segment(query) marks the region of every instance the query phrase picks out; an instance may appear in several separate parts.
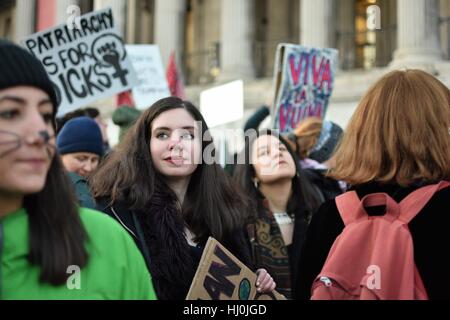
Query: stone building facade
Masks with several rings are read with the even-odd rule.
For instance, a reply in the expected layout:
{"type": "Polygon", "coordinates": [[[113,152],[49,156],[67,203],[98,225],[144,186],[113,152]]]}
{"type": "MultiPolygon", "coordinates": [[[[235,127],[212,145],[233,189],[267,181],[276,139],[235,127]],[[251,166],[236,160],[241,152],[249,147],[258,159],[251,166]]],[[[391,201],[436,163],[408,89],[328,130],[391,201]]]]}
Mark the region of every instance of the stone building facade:
{"type": "MultiPolygon", "coordinates": [[[[69,17],[68,6],[77,5],[82,13],[108,6],[113,8],[119,27],[128,43],[155,43],[159,45],[164,63],[167,64],[170,53],[175,50],[183,70],[189,99],[197,103],[201,90],[235,79],[243,79],[245,83],[245,116],[267,101],[271,91],[275,50],[278,43],[285,42],[321,47],[333,47],[339,49],[339,66],[335,87],[327,117],[345,126],[362,95],[376,79],[393,68],[422,68],[436,75],[446,83],[450,85],[450,0],[127,0],[1,0],[0,5],[0,37],[6,37],[18,41],[27,35],[65,21],[69,17]],[[367,8],[373,5],[379,6],[380,29],[369,30],[367,8]]],[[[245,117],[240,121],[227,125],[229,127],[242,125],[245,117]]]]}

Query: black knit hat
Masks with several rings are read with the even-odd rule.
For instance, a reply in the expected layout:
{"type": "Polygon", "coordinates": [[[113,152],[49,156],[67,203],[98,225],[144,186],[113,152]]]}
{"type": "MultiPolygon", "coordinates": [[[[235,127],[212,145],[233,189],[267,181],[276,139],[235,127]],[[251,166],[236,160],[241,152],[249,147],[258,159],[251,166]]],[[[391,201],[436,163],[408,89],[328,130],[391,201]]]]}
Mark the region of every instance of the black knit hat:
{"type": "Polygon", "coordinates": [[[38,88],[42,90],[48,94],[54,106],[54,116],[57,113],[58,101],[56,93],[53,85],[41,62],[29,52],[23,48],[9,41],[0,39],[0,90],[17,86],[30,86],[38,88]]]}

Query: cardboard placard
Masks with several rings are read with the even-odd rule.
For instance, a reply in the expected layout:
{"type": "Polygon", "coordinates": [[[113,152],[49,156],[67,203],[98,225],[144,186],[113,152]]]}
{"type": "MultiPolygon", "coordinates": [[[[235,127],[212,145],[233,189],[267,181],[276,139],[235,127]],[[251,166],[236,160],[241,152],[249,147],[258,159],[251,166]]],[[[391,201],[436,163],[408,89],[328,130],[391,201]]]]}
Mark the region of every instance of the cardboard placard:
{"type": "Polygon", "coordinates": [[[138,83],[136,75],[129,59],[121,36],[115,27],[115,23],[111,7],[107,9],[91,12],[80,17],[80,21],[74,26],[64,24],[32,35],[23,40],[22,44],[35,56],[42,62],[54,85],[60,102],[57,116],[61,117],[66,113],[87,105],[95,101],[127,90],[138,83]]]}
{"type": "Polygon", "coordinates": [[[291,44],[279,44],[277,48],[274,75],[274,100],[272,108],[273,127],[277,129],[282,133],[288,132],[296,128],[300,121],[313,116],[324,119],[328,106],[330,97],[332,93],[338,59],[338,50],[328,48],[320,49],[291,44]]]}
{"type": "Polygon", "coordinates": [[[185,300],[286,300],[284,296],[275,291],[269,294],[261,294],[257,293],[255,284],[257,276],[216,240],[210,237],[206,245],[198,268],[187,296],[185,300]]]}

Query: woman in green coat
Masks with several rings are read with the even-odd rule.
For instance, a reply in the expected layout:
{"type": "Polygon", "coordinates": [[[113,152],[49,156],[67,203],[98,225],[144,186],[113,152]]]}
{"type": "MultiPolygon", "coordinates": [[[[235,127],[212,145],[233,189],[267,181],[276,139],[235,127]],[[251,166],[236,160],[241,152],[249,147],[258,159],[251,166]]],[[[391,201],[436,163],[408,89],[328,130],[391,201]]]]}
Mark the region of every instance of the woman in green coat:
{"type": "Polygon", "coordinates": [[[53,85],[39,61],[23,49],[9,42],[0,40],[0,115],[0,299],[155,299],[151,278],[141,255],[130,236],[112,219],[93,210],[79,208],[69,181],[55,152],[54,125],[57,101],[53,85]]]}

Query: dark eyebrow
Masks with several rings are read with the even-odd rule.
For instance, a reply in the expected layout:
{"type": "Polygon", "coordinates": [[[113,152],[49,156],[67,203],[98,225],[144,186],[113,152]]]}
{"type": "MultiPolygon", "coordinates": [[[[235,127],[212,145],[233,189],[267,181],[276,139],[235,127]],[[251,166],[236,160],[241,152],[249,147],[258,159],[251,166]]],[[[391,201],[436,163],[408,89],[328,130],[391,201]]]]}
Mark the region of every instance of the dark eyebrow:
{"type": "MultiPolygon", "coordinates": [[[[154,131],[159,130],[163,130],[169,131],[173,130],[167,127],[158,127],[154,129],[152,130],[154,131]]],[[[186,127],[182,127],[181,129],[188,130],[192,130],[196,129],[192,126],[184,126],[186,127]]]]}
{"type": "Polygon", "coordinates": [[[45,99],[41,100],[38,104],[38,106],[41,106],[47,104],[51,104],[53,105],[52,101],[49,99],[45,99]]]}
{"type": "Polygon", "coordinates": [[[158,127],[156,128],[155,128],[151,131],[163,130],[168,131],[172,130],[170,128],[166,127],[158,127]]]}
{"type": "MultiPolygon", "coordinates": [[[[269,147],[265,145],[264,145],[260,147],[259,146],[257,150],[269,149],[269,147]]],[[[283,147],[287,148],[284,144],[280,142],[277,146],[278,148],[283,147]]]]}
{"type": "Polygon", "coordinates": [[[12,101],[23,105],[27,103],[26,102],[25,99],[15,96],[5,96],[0,98],[0,103],[4,101],[12,101]]]}
{"type": "MultiPolygon", "coordinates": [[[[22,98],[15,96],[5,96],[0,98],[0,103],[4,101],[11,101],[24,105],[26,104],[26,100],[22,98]]],[[[38,106],[41,106],[49,103],[52,104],[52,101],[49,99],[48,98],[41,100],[38,104],[38,106]]]]}

